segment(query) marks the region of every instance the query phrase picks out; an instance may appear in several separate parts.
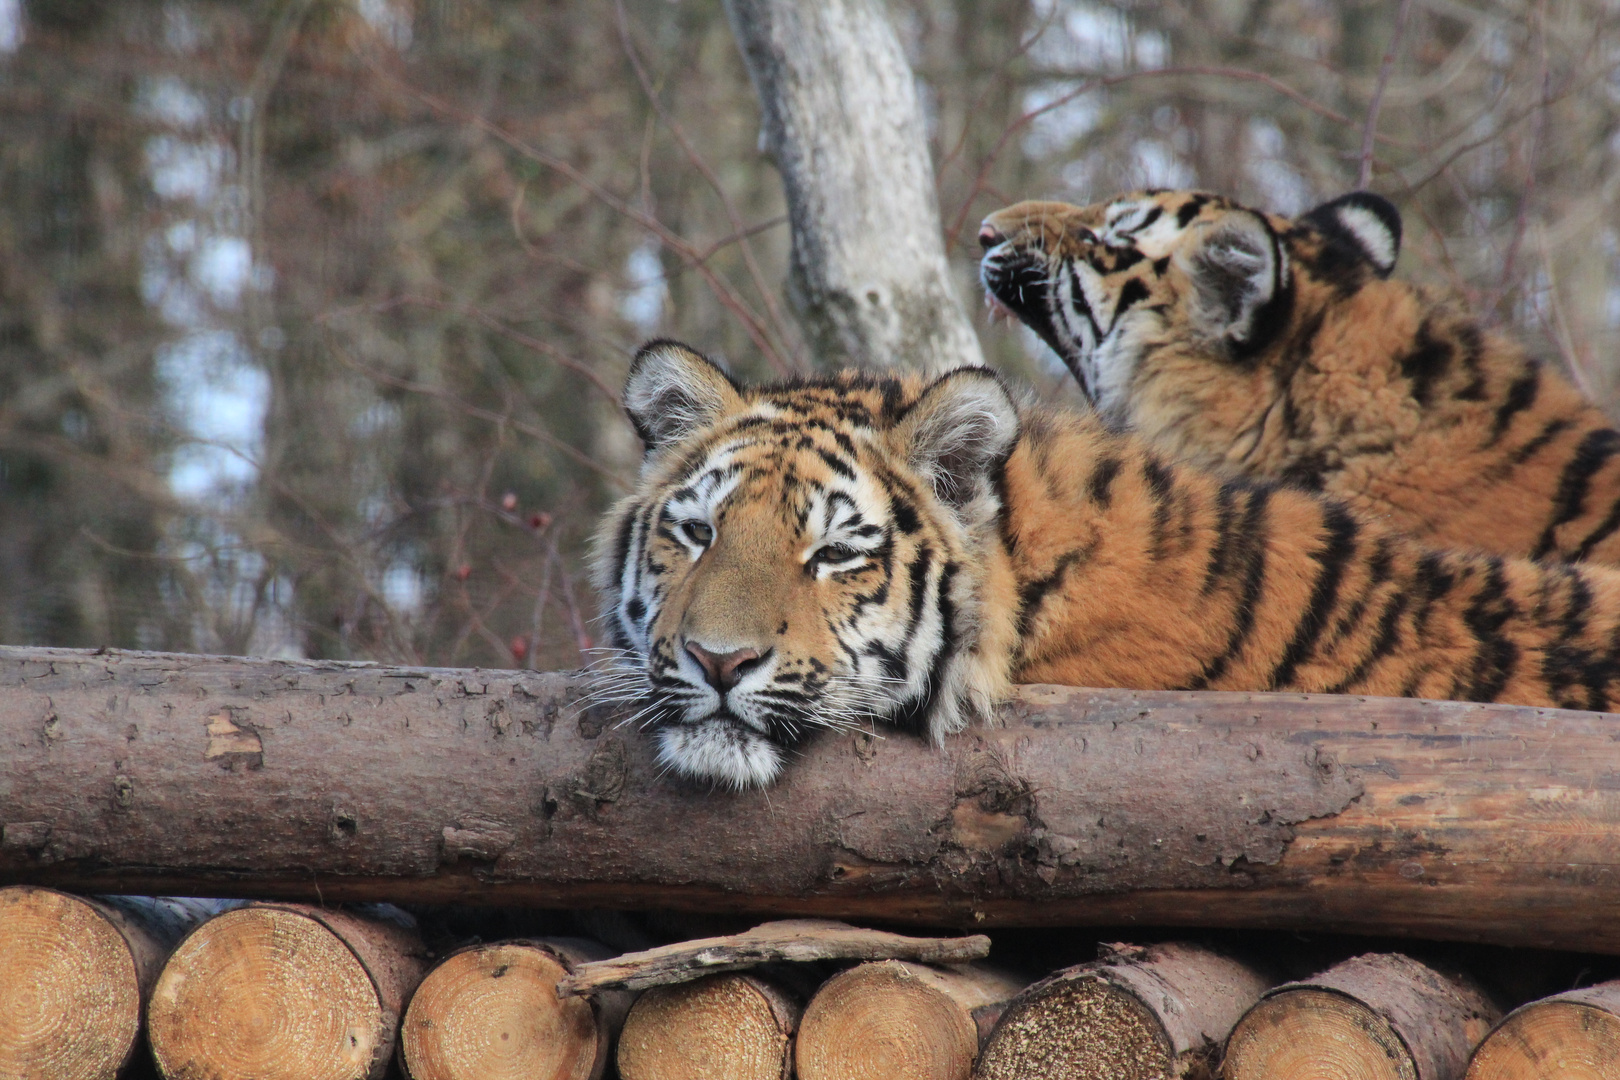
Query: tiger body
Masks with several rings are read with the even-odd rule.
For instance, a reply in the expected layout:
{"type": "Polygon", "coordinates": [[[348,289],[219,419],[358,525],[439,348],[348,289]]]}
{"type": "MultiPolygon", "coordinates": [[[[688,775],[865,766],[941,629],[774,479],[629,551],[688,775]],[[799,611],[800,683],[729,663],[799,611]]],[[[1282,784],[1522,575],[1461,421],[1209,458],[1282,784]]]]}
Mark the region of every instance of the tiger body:
{"type": "Polygon", "coordinates": [[[933,381],[851,374],[745,389],[684,347],[659,342],[639,357],[625,397],[650,448],[639,489],[608,516],[599,533],[594,567],[619,661],[609,691],[635,701],[667,764],[680,773],[740,786],[769,783],[801,740],[819,728],[890,724],[938,738],[988,714],[1014,681],[1157,689],[1279,690],[1417,696],[1605,709],[1620,690],[1620,571],[1431,550],[1318,494],[1187,467],[1096,416],[1017,406],[990,372],[966,368],[933,381]]]}
{"type": "Polygon", "coordinates": [[[1432,291],[1388,278],[1399,246],[1399,219],[1390,205],[1366,193],[1345,196],[1295,220],[1255,211],[1206,192],[1143,192],[1086,207],[1047,202],[1018,203],[985,219],[981,275],[989,293],[1052,345],[1101,412],[1183,459],[1320,489],[1433,545],[1620,564],[1620,433],[1566,378],[1432,291]]]}

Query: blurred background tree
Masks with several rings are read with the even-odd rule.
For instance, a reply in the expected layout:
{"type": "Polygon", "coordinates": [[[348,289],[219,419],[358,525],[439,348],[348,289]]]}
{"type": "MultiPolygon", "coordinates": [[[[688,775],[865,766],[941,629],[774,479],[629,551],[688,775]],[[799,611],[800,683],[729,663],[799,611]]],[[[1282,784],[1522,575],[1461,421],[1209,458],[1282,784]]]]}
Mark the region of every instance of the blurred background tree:
{"type": "MultiPolygon", "coordinates": [[[[125,0],[0,0],[0,640],[496,666],[574,666],[591,644],[595,603],[580,567],[595,515],[633,476],[639,448],[613,402],[634,345],[653,334],[681,336],[753,377],[808,366],[805,345],[780,294],[789,249],[779,180],[758,148],[758,111],[719,0],[125,0]]],[[[1595,398],[1613,407],[1620,370],[1620,25],[1610,1],[1262,0],[892,0],[889,9],[914,66],[928,116],[946,239],[967,301],[976,306],[974,226],[988,210],[1026,196],[1088,201],[1140,186],[1207,186],[1288,213],[1363,183],[1395,199],[1407,217],[1401,274],[1445,285],[1570,369],[1595,398]]],[[[981,326],[986,356],[1052,395],[1075,395],[1062,371],[1023,333],[981,326]]]]}

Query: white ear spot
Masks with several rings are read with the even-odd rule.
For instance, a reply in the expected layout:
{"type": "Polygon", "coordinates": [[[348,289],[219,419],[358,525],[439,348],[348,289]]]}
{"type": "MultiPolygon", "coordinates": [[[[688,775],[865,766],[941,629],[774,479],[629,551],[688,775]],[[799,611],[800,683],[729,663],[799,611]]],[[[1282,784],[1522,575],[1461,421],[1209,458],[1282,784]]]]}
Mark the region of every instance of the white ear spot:
{"type": "Polygon", "coordinates": [[[1373,263],[1385,274],[1393,269],[1398,253],[1398,242],[1389,233],[1382,219],[1366,207],[1355,205],[1345,205],[1337,209],[1338,219],[1348,233],[1352,234],[1373,263]]]}

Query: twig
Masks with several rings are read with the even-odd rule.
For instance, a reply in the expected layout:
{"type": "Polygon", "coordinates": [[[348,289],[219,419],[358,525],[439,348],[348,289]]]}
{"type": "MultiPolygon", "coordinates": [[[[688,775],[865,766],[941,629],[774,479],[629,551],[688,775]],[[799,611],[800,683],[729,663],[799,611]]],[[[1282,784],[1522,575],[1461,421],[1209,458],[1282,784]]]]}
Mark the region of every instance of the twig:
{"type": "Polygon", "coordinates": [[[1413,0],[1401,0],[1394,29],[1389,46],[1383,57],[1373,95],[1369,103],[1360,152],[1360,162],[1356,184],[1357,189],[1366,189],[1371,177],[1378,118],[1382,101],[1408,20],[1413,0]]]}
{"type": "Polygon", "coordinates": [[[817,919],[769,921],[737,935],[699,939],[579,965],[557,985],[559,996],[585,995],[616,988],[635,990],[689,981],[717,972],[747,969],[767,962],[794,961],[900,959],[926,963],[955,963],[981,959],[989,953],[990,939],[982,934],[956,938],[922,938],[854,927],[842,922],[817,919]]]}

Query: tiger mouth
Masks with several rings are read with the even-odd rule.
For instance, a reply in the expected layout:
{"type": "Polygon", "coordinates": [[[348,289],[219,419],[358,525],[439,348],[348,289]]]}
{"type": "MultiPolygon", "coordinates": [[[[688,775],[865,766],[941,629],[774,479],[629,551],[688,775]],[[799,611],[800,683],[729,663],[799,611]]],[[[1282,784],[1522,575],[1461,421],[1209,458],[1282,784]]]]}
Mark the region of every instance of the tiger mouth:
{"type": "Polygon", "coordinates": [[[1052,319],[1050,292],[1050,271],[1044,254],[1025,248],[1015,248],[1009,240],[989,250],[981,259],[980,277],[987,294],[1001,309],[1015,316],[1038,335],[1058,356],[1068,360],[1067,347],[1055,330],[1052,319]]]}

